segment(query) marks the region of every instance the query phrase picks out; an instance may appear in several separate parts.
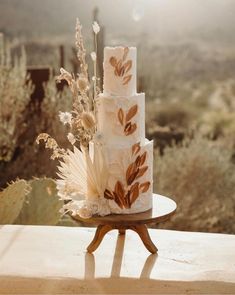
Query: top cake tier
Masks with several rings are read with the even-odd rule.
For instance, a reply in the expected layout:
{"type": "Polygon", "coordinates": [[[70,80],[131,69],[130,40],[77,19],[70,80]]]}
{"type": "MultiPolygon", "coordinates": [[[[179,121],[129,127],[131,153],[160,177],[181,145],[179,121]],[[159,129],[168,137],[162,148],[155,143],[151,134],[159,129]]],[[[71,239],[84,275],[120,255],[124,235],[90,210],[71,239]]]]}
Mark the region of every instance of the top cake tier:
{"type": "Polygon", "coordinates": [[[136,94],[136,47],[104,47],[104,61],[103,65],[104,69],[104,95],[123,96],[131,96],[136,94]]]}

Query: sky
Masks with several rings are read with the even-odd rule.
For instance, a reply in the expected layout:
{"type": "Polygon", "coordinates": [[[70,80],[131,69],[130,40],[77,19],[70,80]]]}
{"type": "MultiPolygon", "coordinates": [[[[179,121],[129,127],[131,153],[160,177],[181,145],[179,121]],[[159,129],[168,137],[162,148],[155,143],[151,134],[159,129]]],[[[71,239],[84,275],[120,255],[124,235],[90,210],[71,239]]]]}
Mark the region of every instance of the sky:
{"type": "Polygon", "coordinates": [[[83,26],[85,31],[90,29],[93,17],[92,16],[94,8],[98,6],[98,18],[100,22],[105,28],[106,33],[114,39],[123,36],[131,36],[134,38],[136,35],[147,34],[153,39],[163,40],[173,38],[183,39],[197,36],[204,38],[211,36],[224,35],[233,36],[235,27],[235,0],[42,0],[38,1],[34,0],[0,0],[0,29],[10,34],[14,33],[19,35],[30,34],[36,36],[40,36],[48,34],[60,35],[73,33],[76,17],[79,17],[83,26]]]}

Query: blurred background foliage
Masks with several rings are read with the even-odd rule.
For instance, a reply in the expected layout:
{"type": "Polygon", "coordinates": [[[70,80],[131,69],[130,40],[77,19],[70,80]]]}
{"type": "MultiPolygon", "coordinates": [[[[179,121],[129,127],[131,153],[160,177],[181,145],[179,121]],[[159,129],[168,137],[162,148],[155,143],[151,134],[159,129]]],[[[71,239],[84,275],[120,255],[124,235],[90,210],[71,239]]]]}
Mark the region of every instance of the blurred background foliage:
{"type": "Polygon", "coordinates": [[[48,151],[35,144],[35,137],[42,132],[48,132],[64,147],[70,147],[66,137],[66,129],[59,121],[58,112],[71,110],[72,99],[66,86],[58,88],[55,83],[55,75],[59,73],[60,66],[75,72],[78,66],[74,52],[74,26],[77,15],[81,19],[88,54],[94,49],[91,28],[92,19],[98,20],[102,28],[99,58],[102,58],[102,45],[130,45],[138,47],[138,90],[146,93],[146,129],[147,137],[154,140],[155,149],[154,166],[154,180],[155,192],[170,196],[176,200],[179,206],[176,216],[160,227],[184,230],[235,233],[235,54],[235,3],[231,0],[220,1],[216,0],[167,0],[131,1],[81,1],[43,0],[39,2],[27,0],[0,0],[0,79],[0,188],[0,223],[76,225],[69,217],[61,217],[58,211],[61,205],[58,199],[52,178],[56,176],[56,161],[50,161],[48,151]],[[41,83],[43,96],[35,87],[32,70],[46,69],[48,74],[46,80],[41,83]],[[109,11],[115,11],[115,15],[109,11]]]}

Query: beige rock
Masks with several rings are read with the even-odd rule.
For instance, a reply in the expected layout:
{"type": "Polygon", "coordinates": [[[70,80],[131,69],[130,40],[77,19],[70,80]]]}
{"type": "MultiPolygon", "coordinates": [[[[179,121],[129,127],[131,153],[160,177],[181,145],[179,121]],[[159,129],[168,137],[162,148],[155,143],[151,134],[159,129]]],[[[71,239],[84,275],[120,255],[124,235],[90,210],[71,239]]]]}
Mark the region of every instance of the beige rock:
{"type": "Polygon", "coordinates": [[[43,294],[116,293],[147,293],[162,294],[166,293],[183,294],[235,294],[235,236],[231,235],[183,232],[151,229],[149,233],[159,249],[158,255],[150,255],[135,232],[127,231],[126,236],[118,236],[117,231],[113,231],[107,234],[97,251],[93,254],[86,253],[86,249],[94,234],[94,229],[88,228],[4,225],[0,227],[0,294],[43,294]]]}

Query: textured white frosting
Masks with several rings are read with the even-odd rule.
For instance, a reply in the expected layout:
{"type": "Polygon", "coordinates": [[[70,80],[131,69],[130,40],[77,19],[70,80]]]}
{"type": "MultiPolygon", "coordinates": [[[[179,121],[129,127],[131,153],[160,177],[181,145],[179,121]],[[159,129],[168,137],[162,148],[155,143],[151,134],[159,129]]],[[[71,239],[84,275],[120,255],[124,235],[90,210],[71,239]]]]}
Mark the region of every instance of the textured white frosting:
{"type": "Polygon", "coordinates": [[[103,87],[105,96],[106,95],[118,96],[121,95],[128,96],[136,94],[136,47],[104,47],[104,60],[103,64],[104,72],[104,83],[103,87]],[[123,69],[119,72],[119,71],[115,72],[115,68],[110,61],[111,58],[117,62],[118,66],[118,70],[123,69]],[[126,48],[128,48],[128,52],[125,58],[124,53],[126,48]],[[124,84],[126,80],[129,76],[131,77],[128,83],[124,84]],[[125,67],[126,63],[130,64],[131,62],[131,67],[125,67]],[[127,70],[124,72],[124,67],[127,70]],[[120,74],[119,76],[117,72],[120,74]]]}
{"type": "Polygon", "coordinates": [[[140,141],[143,145],[145,141],[145,93],[141,93],[133,96],[119,96],[115,97],[102,94],[99,97],[97,101],[97,128],[98,132],[103,139],[106,144],[124,146],[129,146],[134,144],[140,141]],[[118,111],[122,108],[125,117],[131,107],[137,105],[137,112],[135,116],[131,119],[131,123],[137,126],[136,131],[129,135],[126,135],[124,131],[125,123],[122,126],[118,119],[118,111]]]}
{"type": "MultiPolygon", "coordinates": [[[[131,146],[127,147],[117,146],[102,144],[106,158],[109,175],[108,179],[107,188],[112,192],[117,181],[120,181],[123,185],[125,190],[128,190],[128,187],[126,183],[126,172],[129,165],[133,162],[134,158],[131,150],[131,146]]],[[[153,179],[153,141],[145,139],[145,143],[141,147],[141,153],[146,151],[147,155],[145,165],[147,165],[148,169],[146,172],[138,181],[142,183],[149,181],[150,182],[150,186],[147,192],[141,193],[134,203],[132,205],[130,209],[122,209],[118,206],[116,202],[112,200],[108,200],[110,211],[110,213],[121,214],[128,214],[141,212],[146,211],[152,208],[153,179]]],[[[91,156],[92,157],[94,149],[94,142],[91,142],[89,147],[91,156]]],[[[99,212],[96,213],[99,214],[99,212]]]]}

